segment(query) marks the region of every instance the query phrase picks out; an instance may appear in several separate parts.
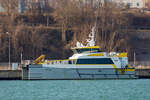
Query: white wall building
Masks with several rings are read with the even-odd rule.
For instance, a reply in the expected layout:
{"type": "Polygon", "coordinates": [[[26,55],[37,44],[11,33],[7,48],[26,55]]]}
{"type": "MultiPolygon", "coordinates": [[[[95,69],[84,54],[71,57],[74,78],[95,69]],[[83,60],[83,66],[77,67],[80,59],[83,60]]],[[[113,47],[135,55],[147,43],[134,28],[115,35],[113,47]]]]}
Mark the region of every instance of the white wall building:
{"type": "Polygon", "coordinates": [[[117,2],[125,6],[127,6],[127,5],[131,8],[144,8],[145,4],[144,5],[144,0],[113,0],[111,1],[117,2]]]}
{"type": "Polygon", "coordinates": [[[131,8],[144,8],[145,6],[145,0],[78,0],[83,2],[86,3],[99,3],[97,2],[101,3],[104,3],[109,1],[110,2],[115,2],[120,4],[121,6],[126,7],[127,5],[131,8]]]}

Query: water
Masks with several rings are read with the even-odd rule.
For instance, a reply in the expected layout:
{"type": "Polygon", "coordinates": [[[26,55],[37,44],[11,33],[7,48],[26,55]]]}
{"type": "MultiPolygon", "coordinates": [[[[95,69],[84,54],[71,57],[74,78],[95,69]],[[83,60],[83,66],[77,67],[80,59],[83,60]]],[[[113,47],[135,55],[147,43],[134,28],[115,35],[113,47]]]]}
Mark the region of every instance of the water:
{"type": "Polygon", "coordinates": [[[150,80],[146,79],[147,80],[52,80],[28,81],[0,81],[0,100],[150,100],[150,80]]]}

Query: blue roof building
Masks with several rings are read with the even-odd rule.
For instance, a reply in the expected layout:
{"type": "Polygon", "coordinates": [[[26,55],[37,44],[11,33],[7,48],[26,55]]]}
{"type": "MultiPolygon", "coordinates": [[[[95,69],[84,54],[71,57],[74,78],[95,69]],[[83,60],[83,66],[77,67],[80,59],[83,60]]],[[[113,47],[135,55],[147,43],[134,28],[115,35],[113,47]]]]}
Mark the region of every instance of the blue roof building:
{"type": "Polygon", "coordinates": [[[20,0],[19,5],[19,11],[20,13],[24,13],[25,7],[25,1],[24,0],[20,0]]]}
{"type": "Polygon", "coordinates": [[[4,12],[5,10],[1,5],[0,3],[0,12],[4,12]]]}
{"type": "Polygon", "coordinates": [[[56,0],[20,0],[19,5],[19,11],[20,13],[24,13],[25,10],[34,9],[34,10],[38,8],[39,8],[44,11],[46,10],[47,5],[53,5],[53,2],[56,0]]]}

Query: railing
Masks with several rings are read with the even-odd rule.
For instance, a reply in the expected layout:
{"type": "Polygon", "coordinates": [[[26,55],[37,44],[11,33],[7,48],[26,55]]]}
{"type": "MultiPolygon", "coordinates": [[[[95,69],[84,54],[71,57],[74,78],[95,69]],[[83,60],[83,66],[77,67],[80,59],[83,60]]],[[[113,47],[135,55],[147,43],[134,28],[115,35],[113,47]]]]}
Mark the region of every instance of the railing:
{"type": "Polygon", "coordinates": [[[12,65],[11,63],[9,67],[9,63],[0,63],[0,70],[12,70],[12,65]]]}
{"type": "MultiPolygon", "coordinates": [[[[150,61],[138,61],[134,62],[129,62],[129,64],[131,67],[135,67],[137,69],[150,69],[150,61]]],[[[47,65],[48,64],[53,64],[51,65],[56,64],[76,64],[77,60],[72,60],[66,59],[68,60],[50,60],[52,61],[46,60],[47,65]]],[[[19,67],[21,64],[19,63],[11,63],[9,67],[9,63],[0,63],[0,70],[13,70],[14,68],[13,69],[14,65],[13,67],[14,64],[18,64],[19,67]]],[[[27,66],[25,65],[32,64],[32,61],[28,60],[23,61],[23,64],[22,65],[27,66]]]]}
{"type": "Polygon", "coordinates": [[[150,69],[150,61],[137,61],[135,62],[129,62],[129,65],[135,67],[137,69],[150,69]]]}
{"type": "Polygon", "coordinates": [[[18,63],[10,63],[10,66],[9,63],[0,63],[0,70],[14,70],[21,69],[18,67],[22,64],[18,63]]]}
{"type": "Polygon", "coordinates": [[[76,64],[76,60],[53,60],[51,61],[46,61],[47,64],[76,64]]]}

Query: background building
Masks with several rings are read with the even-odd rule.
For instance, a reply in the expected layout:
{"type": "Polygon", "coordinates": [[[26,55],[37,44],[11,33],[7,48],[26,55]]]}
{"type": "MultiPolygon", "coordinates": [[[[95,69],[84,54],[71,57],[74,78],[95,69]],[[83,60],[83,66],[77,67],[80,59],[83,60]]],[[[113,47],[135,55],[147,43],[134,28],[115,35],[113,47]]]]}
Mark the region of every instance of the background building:
{"type": "MultiPolygon", "coordinates": [[[[126,8],[124,7],[133,8],[140,8],[138,9],[144,8],[148,8],[150,5],[150,0],[76,0],[78,2],[86,4],[90,4],[89,3],[94,5],[103,4],[106,2],[114,2],[118,3],[121,7],[126,8]]],[[[38,10],[39,9],[46,12],[47,11],[49,10],[46,8],[50,7],[54,7],[55,8],[57,4],[56,5],[56,0],[20,0],[19,11],[19,12],[24,13],[25,10],[30,10],[30,9],[34,10],[38,10]]],[[[71,0],[74,1],[75,1],[75,0],[71,0]]]]}
{"type": "Polygon", "coordinates": [[[143,8],[144,6],[144,0],[112,0],[110,1],[118,3],[123,7],[136,8],[143,8]]]}
{"type": "Polygon", "coordinates": [[[145,7],[143,8],[147,8],[150,9],[150,0],[144,0],[144,5],[145,7]]]}
{"type": "Polygon", "coordinates": [[[20,0],[20,4],[18,5],[20,5],[19,10],[19,12],[24,13],[24,11],[29,10],[27,11],[33,10],[31,11],[39,10],[44,12],[49,11],[50,6],[51,7],[55,7],[56,3],[56,0],[20,0]]]}
{"type": "Polygon", "coordinates": [[[4,12],[5,11],[3,7],[0,5],[0,12],[4,12]]]}
{"type": "Polygon", "coordinates": [[[90,3],[93,4],[100,4],[98,3],[104,4],[106,2],[114,2],[119,4],[123,7],[129,6],[127,7],[132,8],[144,8],[145,6],[145,2],[150,0],[77,0],[86,4],[90,3]]]}

